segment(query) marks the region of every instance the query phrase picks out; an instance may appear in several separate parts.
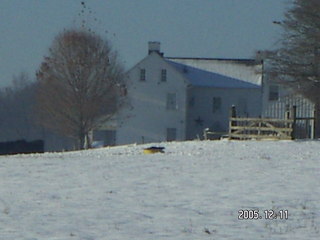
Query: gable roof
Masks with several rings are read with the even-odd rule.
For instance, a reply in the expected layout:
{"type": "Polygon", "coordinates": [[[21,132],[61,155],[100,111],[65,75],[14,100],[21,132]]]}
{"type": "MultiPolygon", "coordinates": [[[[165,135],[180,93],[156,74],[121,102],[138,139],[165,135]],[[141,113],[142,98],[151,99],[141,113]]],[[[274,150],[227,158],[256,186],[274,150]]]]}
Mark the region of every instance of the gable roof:
{"type": "Polygon", "coordinates": [[[260,86],[258,85],[241,80],[216,73],[203,70],[193,67],[179,63],[171,61],[166,59],[165,61],[168,63],[187,78],[191,85],[202,87],[206,87],[227,88],[260,88],[260,86]]]}
{"type": "Polygon", "coordinates": [[[173,61],[180,60],[186,60],[199,61],[218,62],[216,61],[227,62],[232,62],[240,64],[251,65],[257,65],[262,63],[257,61],[257,60],[249,58],[215,58],[197,57],[165,57],[168,59],[173,61]]]}

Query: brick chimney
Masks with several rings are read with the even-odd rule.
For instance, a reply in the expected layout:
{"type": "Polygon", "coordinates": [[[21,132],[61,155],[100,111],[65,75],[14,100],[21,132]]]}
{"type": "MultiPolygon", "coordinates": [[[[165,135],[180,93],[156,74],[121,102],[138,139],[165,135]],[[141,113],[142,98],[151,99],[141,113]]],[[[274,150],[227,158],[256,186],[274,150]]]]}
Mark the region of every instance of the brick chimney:
{"type": "Polygon", "coordinates": [[[160,52],[160,42],[154,41],[149,41],[148,44],[148,54],[152,53],[150,52],[155,52],[162,56],[163,56],[163,53],[160,52]]]}

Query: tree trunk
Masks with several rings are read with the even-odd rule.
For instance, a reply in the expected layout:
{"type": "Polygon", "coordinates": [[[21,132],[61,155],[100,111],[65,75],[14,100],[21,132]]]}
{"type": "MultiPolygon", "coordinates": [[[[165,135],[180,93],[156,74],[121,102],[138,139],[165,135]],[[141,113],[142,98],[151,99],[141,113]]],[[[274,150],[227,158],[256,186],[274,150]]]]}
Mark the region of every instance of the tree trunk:
{"type": "Polygon", "coordinates": [[[90,132],[87,132],[85,135],[85,149],[89,149],[92,148],[92,140],[90,134],[90,132]]]}
{"type": "Polygon", "coordinates": [[[79,143],[78,149],[81,150],[85,149],[85,144],[86,134],[84,133],[84,129],[81,127],[79,131],[78,141],[79,143]]]}

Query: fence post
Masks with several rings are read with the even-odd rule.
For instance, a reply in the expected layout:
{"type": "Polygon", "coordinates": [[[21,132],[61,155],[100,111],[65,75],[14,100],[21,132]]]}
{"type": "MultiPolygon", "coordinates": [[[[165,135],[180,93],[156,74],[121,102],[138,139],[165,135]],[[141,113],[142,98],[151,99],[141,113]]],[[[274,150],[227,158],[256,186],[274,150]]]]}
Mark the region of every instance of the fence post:
{"type": "Polygon", "coordinates": [[[320,116],[319,111],[319,104],[315,104],[314,117],[314,137],[315,139],[320,137],[319,131],[320,129],[319,125],[320,121],[319,114],[320,116]]]}
{"type": "Polygon", "coordinates": [[[203,134],[204,140],[208,140],[208,134],[207,134],[209,130],[209,128],[205,128],[203,131],[203,134]]]}
{"type": "Polygon", "coordinates": [[[310,129],[310,121],[311,120],[307,119],[305,121],[305,134],[304,138],[307,138],[305,139],[310,138],[311,138],[310,129]]]}
{"type": "Polygon", "coordinates": [[[258,136],[262,135],[261,134],[262,120],[261,116],[259,116],[259,117],[261,121],[259,121],[258,126],[258,136]]]}
{"type": "Polygon", "coordinates": [[[237,125],[236,121],[234,121],[230,118],[235,118],[236,116],[236,108],[233,104],[231,108],[230,107],[229,120],[229,135],[228,139],[230,140],[231,138],[232,130],[232,126],[236,126],[237,125]]]}
{"type": "Polygon", "coordinates": [[[236,116],[236,107],[233,105],[231,108],[231,117],[235,118],[236,116]]]}
{"type": "Polygon", "coordinates": [[[285,118],[286,120],[290,119],[290,111],[288,109],[285,113],[285,118]]]}
{"type": "MultiPolygon", "coordinates": [[[[285,120],[289,120],[290,118],[290,111],[289,107],[287,108],[286,109],[285,116],[285,120]]],[[[290,128],[290,126],[291,128],[290,123],[286,123],[285,126],[286,128],[290,128]]]]}
{"type": "Polygon", "coordinates": [[[294,105],[292,108],[292,112],[291,117],[293,121],[292,126],[292,132],[291,137],[293,141],[295,139],[296,129],[296,116],[297,106],[294,105]]]}
{"type": "Polygon", "coordinates": [[[315,109],[313,112],[313,117],[311,131],[311,139],[315,139],[316,137],[316,121],[317,123],[316,115],[317,113],[315,109]]]}

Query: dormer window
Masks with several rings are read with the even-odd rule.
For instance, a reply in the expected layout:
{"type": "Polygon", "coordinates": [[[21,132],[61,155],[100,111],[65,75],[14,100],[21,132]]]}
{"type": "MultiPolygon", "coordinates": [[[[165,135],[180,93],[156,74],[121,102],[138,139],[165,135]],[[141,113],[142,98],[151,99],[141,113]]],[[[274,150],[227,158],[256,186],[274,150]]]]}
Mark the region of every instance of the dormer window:
{"type": "Polygon", "coordinates": [[[166,69],[162,69],[161,72],[161,82],[166,82],[167,80],[167,70],[166,69]]]}
{"type": "Polygon", "coordinates": [[[146,70],[144,69],[140,69],[140,81],[145,81],[146,79],[146,70]]]}

